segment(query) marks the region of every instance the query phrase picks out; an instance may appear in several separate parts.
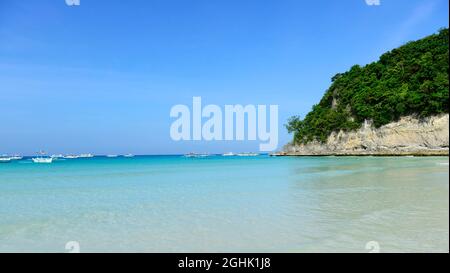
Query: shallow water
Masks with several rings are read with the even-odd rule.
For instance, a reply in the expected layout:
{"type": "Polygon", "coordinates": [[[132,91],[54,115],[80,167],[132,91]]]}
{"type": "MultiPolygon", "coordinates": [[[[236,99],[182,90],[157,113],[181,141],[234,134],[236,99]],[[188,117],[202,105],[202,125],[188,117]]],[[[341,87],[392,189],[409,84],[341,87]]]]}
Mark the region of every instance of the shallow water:
{"type": "Polygon", "coordinates": [[[421,158],[399,157],[231,157],[187,158],[179,156],[148,156],[131,158],[99,158],[58,161],[48,165],[35,164],[28,160],[0,165],[0,252],[65,252],[66,241],[78,241],[82,252],[349,252],[368,252],[366,244],[374,240],[382,252],[449,252],[449,176],[448,157],[427,157],[421,158]]]}

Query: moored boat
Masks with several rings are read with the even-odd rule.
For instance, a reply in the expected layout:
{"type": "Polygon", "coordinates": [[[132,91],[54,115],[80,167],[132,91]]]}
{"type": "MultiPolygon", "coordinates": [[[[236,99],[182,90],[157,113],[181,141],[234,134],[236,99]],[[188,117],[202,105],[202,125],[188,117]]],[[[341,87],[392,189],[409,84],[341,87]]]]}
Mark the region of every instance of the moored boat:
{"type": "Polygon", "coordinates": [[[80,157],[77,155],[67,155],[62,158],[66,159],[77,159],[80,157]]]}
{"type": "Polygon", "coordinates": [[[244,157],[253,156],[257,156],[260,154],[256,153],[240,153],[236,155],[241,156],[246,156],[244,157]]]}
{"type": "Polygon", "coordinates": [[[31,159],[35,163],[44,164],[48,164],[53,162],[53,158],[52,157],[44,156],[47,154],[43,151],[40,151],[39,154],[40,156],[31,159]]]}
{"type": "Polygon", "coordinates": [[[87,154],[81,154],[77,157],[80,158],[93,158],[94,156],[94,155],[89,153],[87,154]]]}
{"type": "Polygon", "coordinates": [[[48,164],[53,162],[53,158],[49,157],[39,157],[35,158],[32,158],[32,161],[35,163],[48,164]]]}
{"type": "Polygon", "coordinates": [[[187,153],[189,154],[185,154],[184,157],[191,158],[202,158],[211,156],[209,154],[195,153],[187,153]]]}
{"type": "Polygon", "coordinates": [[[0,157],[0,163],[10,163],[11,162],[11,158],[7,157],[0,157]]]}

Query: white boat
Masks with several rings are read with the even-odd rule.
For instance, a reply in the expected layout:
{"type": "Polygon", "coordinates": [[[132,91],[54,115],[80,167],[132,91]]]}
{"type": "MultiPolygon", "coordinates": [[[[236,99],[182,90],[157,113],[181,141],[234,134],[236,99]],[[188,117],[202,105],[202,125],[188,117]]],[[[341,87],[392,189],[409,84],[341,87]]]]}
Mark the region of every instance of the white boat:
{"type": "Polygon", "coordinates": [[[80,157],[77,155],[67,155],[62,158],[67,159],[76,159],[80,157]]]}
{"type": "Polygon", "coordinates": [[[35,163],[42,163],[47,164],[52,163],[53,159],[54,158],[48,157],[39,157],[35,158],[32,158],[32,161],[35,163]]]}
{"type": "Polygon", "coordinates": [[[257,156],[260,154],[256,153],[240,153],[236,155],[241,156],[246,156],[244,157],[253,156],[257,156]]]}
{"type": "Polygon", "coordinates": [[[119,156],[117,155],[106,155],[106,157],[111,158],[115,158],[119,156]]]}
{"type": "Polygon", "coordinates": [[[53,159],[54,158],[45,156],[46,153],[43,151],[41,151],[39,152],[40,156],[31,159],[35,163],[39,163],[48,164],[53,162],[53,159]]]}
{"type": "Polygon", "coordinates": [[[231,152],[227,153],[222,154],[222,156],[235,156],[235,154],[231,152]]]}
{"type": "Polygon", "coordinates": [[[0,157],[0,163],[10,163],[11,162],[11,158],[7,157],[0,157]]]}
{"type": "Polygon", "coordinates": [[[92,158],[95,156],[91,154],[81,154],[77,157],[80,158],[92,158]]]}
{"type": "Polygon", "coordinates": [[[131,158],[135,156],[132,154],[127,154],[123,156],[129,158],[131,158]]]}
{"type": "Polygon", "coordinates": [[[23,157],[18,155],[13,155],[15,156],[8,157],[12,160],[19,160],[23,159],[23,157]]]}
{"type": "Polygon", "coordinates": [[[187,153],[189,154],[185,154],[184,157],[193,158],[197,158],[208,157],[211,155],[207,154],[203,154],[193,153],[187,153]]]}

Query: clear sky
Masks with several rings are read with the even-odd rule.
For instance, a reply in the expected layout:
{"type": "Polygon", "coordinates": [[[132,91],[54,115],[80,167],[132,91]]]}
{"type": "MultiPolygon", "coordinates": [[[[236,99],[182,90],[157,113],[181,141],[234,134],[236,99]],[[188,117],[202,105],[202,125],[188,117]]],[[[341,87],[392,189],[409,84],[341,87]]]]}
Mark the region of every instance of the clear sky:
{"type": "Polygon", "coordinates": [[[192,104],[192,96],[201,96],[205,104],[279,104],[279,148],[291,138],[282,126],[289,116],[297,114],[304,116],[321,97],[330,84],[330,78],[337,73],[346,71],[354,64],[363,65],[377,60],[381,54],[408,41],[429,35],[448,25],[448,0],[381,0],[380,6],[368,6],[364,0],[327,1],[273,0],[81,0],[81,6],[70,7],[62,0],[0,0],[0,154],[9,153],[33,154],[42,148],[50,153],[76,153],[89,152],[99,154],[164,154],[198,152],[257,151],[259,141],[233,142],[172,142],[169,131],[172,120],[168,114],[174,104],[192,104]]]}

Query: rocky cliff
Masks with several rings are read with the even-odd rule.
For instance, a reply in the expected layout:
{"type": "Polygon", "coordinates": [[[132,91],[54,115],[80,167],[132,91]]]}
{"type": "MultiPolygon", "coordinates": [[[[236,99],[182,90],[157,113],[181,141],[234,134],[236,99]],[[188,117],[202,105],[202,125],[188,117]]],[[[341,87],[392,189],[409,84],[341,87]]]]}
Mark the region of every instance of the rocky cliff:
{"type": "Polygon", "coordinates": [[[342,131],[334,132],[330,135],[325,143],[313,142],[300,145],[293,145],[289,144],[284,147],[284,155],[449,155],[449,114],[434,116],[423,119],[419,119],[412,116],[403,117],[399,121],[387,124],[379,128],[374,128],[370,121],[366,121],[364,125],[357,131],[347,132],[342,131]]]}

